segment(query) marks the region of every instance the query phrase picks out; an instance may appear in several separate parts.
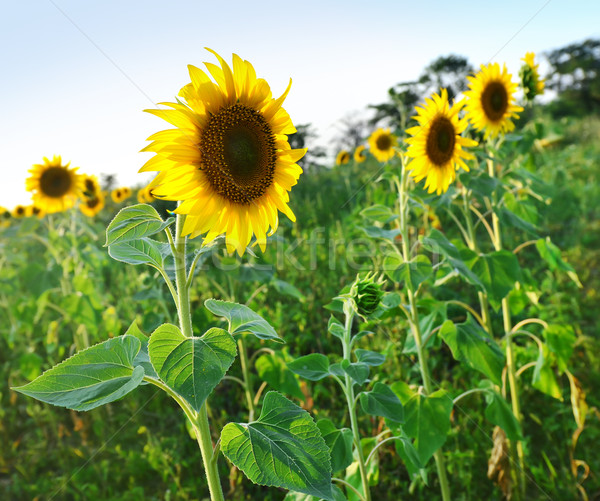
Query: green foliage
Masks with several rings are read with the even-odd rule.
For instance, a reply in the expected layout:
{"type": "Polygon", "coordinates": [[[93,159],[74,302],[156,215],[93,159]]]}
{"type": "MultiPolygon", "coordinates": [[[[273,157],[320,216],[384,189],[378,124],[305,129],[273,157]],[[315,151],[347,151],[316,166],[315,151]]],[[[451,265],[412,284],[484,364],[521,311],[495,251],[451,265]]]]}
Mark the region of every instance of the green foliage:
{"type": "Polygon", "coordinates": [[[199,411],[208,396],[225,375],[236,357],[236,343],[230,334],[223,329],[211,328],[203,336],[188,338],[174,325],[164,324],[156,329],[151,335],[148,347],[150,360],[161,380],[165,382],[170,388],[185,399],[194,410],[199,411]]]}
{"type": "Polygon", "coordinates": [[[132,336],[125,335],[117,338],[111,339],[82,351],[43,373],[42,375],[26,385],[14,389],[19,392],[47,403],[80,411],[86,411],[119,399],[139,386],[144,376],[143,366],[134,366],[134,360],[140,349],[140,341],[132,336]]]}
{"type": "Polygon", "coordinates": [[[110,245],[133,241],[159,233],[172,224],[176,219],[172,217],[163,222],[159,214],[151,205],[142,204],[127,207],[121,210],[115,217],[108,226],[106,232],[106,241],[105,245],[110,246],[110,245]]]}
{"type": "Polygon", "coordinates": [[[256,421],[248,424],[230,423],[221,431],[221,449],[230,461],[244,472],[249,479],[261,485],[281,487],[333,501],[331,486],[331,462],[329,458],[329,448],[322,437],[318,427],[308,413],[288,400],[277,392],[269,392],[265,397],[260,418],[256,421]]]}

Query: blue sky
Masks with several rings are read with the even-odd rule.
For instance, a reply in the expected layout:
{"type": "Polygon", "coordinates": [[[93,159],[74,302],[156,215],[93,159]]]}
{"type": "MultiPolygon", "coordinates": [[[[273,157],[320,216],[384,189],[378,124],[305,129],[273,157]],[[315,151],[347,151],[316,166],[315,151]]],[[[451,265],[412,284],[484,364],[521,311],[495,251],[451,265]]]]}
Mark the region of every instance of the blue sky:
{"type": "Polygon", "coordinates": [[[233,51],[252,62],[258,74],[269,82],[275,96],[281,94],[291,76],[294,84],[285,106],[295,124],[313,123],[322,137],[322,145],[334,133],[337,122],[347,114],[385,100],[387,89],[398,82],[416,78],[425,65],[438,56],[453,53],[466,56],[474,66],[491,61],[504,62],[513,73],[518,72],[519,60],[528,51],[542,52],[591,37],[600,37],[600,2],[543,0],[490,2],[454,1],[303,1],[292,3],[277,1],[129,1],[26,0],[4,4],[0,21],[0,94],[3,98],[0,137],[3,181],[0,185],[0,205],[11,208],[30,199],[23,186],[29,167],[57,153],[87,174],[115,173],[120,183],[130,185],[150,180],[151,176],[136,173],[149,154],[139,153],[149,135],[169,125],[142,111],[160,101],[170,101],[189,79],[186,66],[215,60],[203,47],[213,48],[229,61],[233,51]]]}

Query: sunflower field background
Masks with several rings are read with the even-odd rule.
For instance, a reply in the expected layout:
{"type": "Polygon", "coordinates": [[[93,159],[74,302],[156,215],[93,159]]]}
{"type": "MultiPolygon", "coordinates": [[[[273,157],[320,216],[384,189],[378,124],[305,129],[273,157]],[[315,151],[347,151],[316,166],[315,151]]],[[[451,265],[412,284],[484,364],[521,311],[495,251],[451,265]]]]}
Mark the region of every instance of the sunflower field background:
{"type": "MultiPolygon", "coordinates": [[[[532,55],[525,56],[521,74],[498,79],[510,93],[521,90],[502,110],[511,120],[487,134],[483,99],[470,126],[463,110],[447,104],[459,95],[484,95],[486,82],[467,87],[479,70],[458,56],[441,56],[424,69],[421,80],[392,86],[387,102],[371,106],[371,121],[347,123],[329,157],[311,146],[311,125],[296,125],[293,135],[282,113],[280,134],[289,134],[290,152],[309,147],[303,159],[291,154],[286,173],[297,178],[294,161],[303,168],[297,185],[286,177],[290,208],[297,221],[281,217],[278,232],[267,236],[266,224],[252,220],[257,244],[245,252],[247,241],[230,243],[228,222],[219,221],[212,246],[202,248],[193,238],[187,245],[197,258],[190,290],[191,320],[196,335],[220,321],[204,305],[209,298],[248,305],[274,328],[284,345],[246,335],[244,362],[235,361],[207,403],[208,416],[215,429],[256,416],[269,390],[277,391],[306,411],[339,443],[328,442],[336,475],[348,486],[340,499],[361,499],[360,455],[369,456],[366,473],[372,500],[441,499],[438,455],[444,463],[452,499],[600,499],[600,344],[597,305],[600,289],[600,87],[600,40],[590,40],[547,54],[551,72],[543,78],[556,97],[541,103],[533,98],[545,90],[532,55]],[[340,358],[338,328],[347,296],[355,302],[356,358],[368,375],[351,377],[366,389],[359,397],[360,452],[347,441],[350,421],[343,395],[333,378],[311,374],[297,359],[318,353],[328,357],[326,373],[340,358]],[[520,418],[501,397],[508,386],[504,355],[507,341],[486,335],[504,330],[507,315],[528,334],[512,338],[512,355],[520,385],[520,418]],[[422,341],[432,385],[454,406],[431,407],[413,420],[414,434],[390,417],[390,409],[402,408],[407,421],[411,399],[433,396],[421,379],[422,341]],[[399,187],[399,151],[413,159],[411,178],[399,187]],[[389,251],[411,240],[414,259],[404,253],[391,268],[389,251]],[[474,240],[456,219],[470,214],[467,193],[473,201],[474,240]],[[487,239],[493,221],[502,226],[503,249],[487,239]],[[421,125],[438,143],[418,142],[421,125]],[[404,432],[405,449],[385,437],[404,432]],[[391,388],[393,395],[378,401],[378,388],[391,388]],[[414,312],[423,340],[414,339],[414,312]],[[518,454],[523,468],[515,474],[518,454]]],[[[194,432],[183,420],[179,407],[149,384],[121,399],[86,412],[55,407],[14,391],[77,352],[136,329],[148,335],[167,321],[176,323],[178,311],[156,268],[106,251],[106,228],[122,208],[149,203],[166,222],[178,204],[154,186],[119,187],[110,176],[77,178],[79,199],[60,206],[35,195],[30,205],[1,209],[0,224],[0,497],[4,499],[208,500],[207,485],[194,432]]],[[[221,457],[218,466],[225,499],[305,500],[318,498],[252,483],[232,462],[221,457]]],[[[43,192],[43,175],[65,164],[58,156],[33,168],[28,187],[43,192]]],[[[193,219],[189,233],[204,233],[210,228],[193,219]]],[[[165,263],[165,274],[172,277],[177,271],[165,263]]],[[[189,146],[182,131],[177,144],[189,146]]],[[[185,206],[195,218],[193,202],[185,206]]],[[[501,66],[483,71],[501,73],[501,66]]]]}

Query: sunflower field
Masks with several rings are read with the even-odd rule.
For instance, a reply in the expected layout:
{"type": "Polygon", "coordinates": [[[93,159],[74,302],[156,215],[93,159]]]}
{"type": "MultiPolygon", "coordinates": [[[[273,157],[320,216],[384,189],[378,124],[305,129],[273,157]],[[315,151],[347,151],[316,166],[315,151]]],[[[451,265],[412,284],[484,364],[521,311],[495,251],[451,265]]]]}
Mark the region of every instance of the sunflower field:
{"type": "Polygon", "coordinates": [[[284,105],[291,88],[273,90],[258,68],[236,54],[225,57],[211,50],[204,68],[189,65],[189,80],[172,101],[148,110],[157,126],[143,151],[152,153],[139,171],[156,173],[149,185],[116,186],[109,175],[100,180],[59,156],[44,158],[23,179],[32,201],[12,208],[0,208],[0,444],[0,498],[12,500],[382,500],[600,500],[600,344],[597,305],[600,288],[600,117],[585,99],[598,99],[597,85],[582,97],[574,86],[540,102],[557,75],[541,76],[536,54],[524,54],[519,74],[511,74],[500,60],[467,70],[450,85],[422,92],[390,89],[390,102],[372,106],[375,116],[363,136],[342,137],[330,161],[311,152],[308,126],[295,126],[284,105]]]}

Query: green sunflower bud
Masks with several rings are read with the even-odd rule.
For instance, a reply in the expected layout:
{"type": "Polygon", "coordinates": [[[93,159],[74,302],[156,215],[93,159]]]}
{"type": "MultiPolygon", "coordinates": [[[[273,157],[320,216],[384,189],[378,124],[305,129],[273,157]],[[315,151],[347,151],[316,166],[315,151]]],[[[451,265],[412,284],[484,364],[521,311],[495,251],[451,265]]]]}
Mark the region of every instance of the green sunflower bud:
{"type": "Polygon", "coordinates": [[[368,316],[374,313],[382,300],[384,293],[382,289],[383,281],[376,278],[375,274],[368,274],[363,278],[357,277],[351,286],[348,296],[352,299],[358,314],[364,317],[368,316]]]}

